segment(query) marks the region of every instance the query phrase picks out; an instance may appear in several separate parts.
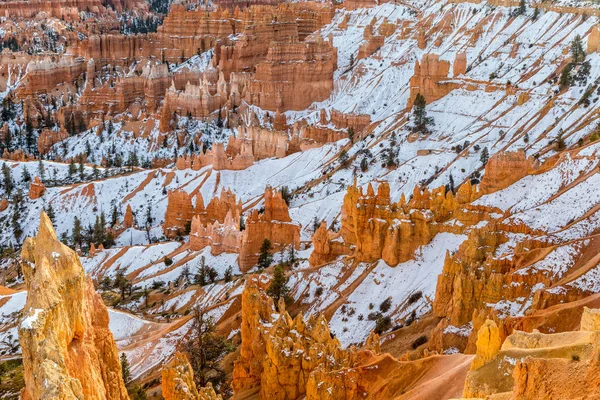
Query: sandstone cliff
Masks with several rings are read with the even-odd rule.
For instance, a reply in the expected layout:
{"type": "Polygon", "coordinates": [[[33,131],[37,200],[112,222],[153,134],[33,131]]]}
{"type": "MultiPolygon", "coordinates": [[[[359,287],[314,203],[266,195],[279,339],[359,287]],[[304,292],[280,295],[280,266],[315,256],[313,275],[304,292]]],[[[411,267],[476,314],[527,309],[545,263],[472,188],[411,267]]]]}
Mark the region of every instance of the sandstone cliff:
{"type": "Polygon", "coordinates": [[[26,386],[22,393],[23,399],[86,399],[109,400],[129,398],[122,379],[119,358],[113,336],[108,327],[108,314],[103,302],[94,289],[91,279],[86,276],[76,253],[58,241],[51,223],[46,214],[42,212],[37,237],[26,239],[22,252],[24,262],[23,271],[28,292],[23,318],[19,330],[19,337],[23,354],[24,377],[26,386]]]}

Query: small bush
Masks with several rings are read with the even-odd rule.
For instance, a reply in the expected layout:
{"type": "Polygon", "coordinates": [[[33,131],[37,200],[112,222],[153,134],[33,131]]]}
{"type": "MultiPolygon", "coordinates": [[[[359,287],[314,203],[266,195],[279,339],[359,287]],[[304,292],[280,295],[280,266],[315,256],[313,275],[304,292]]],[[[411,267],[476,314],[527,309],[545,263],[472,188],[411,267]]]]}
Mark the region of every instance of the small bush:
{"type": "Polygon", "coordinates": [[[169,266],[173,264],[173,260],[167,256],[165,256],[164,259],[164,264],[167,266],[169,266]]]}
{"type": "Polygon", "coordinates": [[[423,292],[419,291],[412,294],[411,295],[408,299],[408,304],[410,305],[422,298],[422,293],[423,292]]]}
{"type": "Polygon", "coordinates": [[[391,297],[389,297],[381,303],[379,307],[379,308],[382,313],[386,313],[390,309],[392,304],[392,300],[391,297]]]}
{"type": "Polygon", "coordinates": [[[419,337],[412,343],[412,345],[411,346],[413,350],[428,342],[428,340],[427,336],[423,335],[419,337]]]}
{"type": "Polygon", "coordinates": [[[574,353],[571,357],[573,361],[580,361],[580,359],[579,355],[575,354],[574,353]]]}
{"type": "Polygon", "coordinates": [[[317,287],[315,291],[315,295],[316,297],[320,297],[323,293],[324,290],[323,287],[317,287]]]}
{"type": "Polygon", "coordinates": [[[376,334],[381,334],[385,332],[391,328],[391,318],[388,316],[384,317],[380,315],[377,319],[376,324],[375,330],[374,330],[376,334]]]}

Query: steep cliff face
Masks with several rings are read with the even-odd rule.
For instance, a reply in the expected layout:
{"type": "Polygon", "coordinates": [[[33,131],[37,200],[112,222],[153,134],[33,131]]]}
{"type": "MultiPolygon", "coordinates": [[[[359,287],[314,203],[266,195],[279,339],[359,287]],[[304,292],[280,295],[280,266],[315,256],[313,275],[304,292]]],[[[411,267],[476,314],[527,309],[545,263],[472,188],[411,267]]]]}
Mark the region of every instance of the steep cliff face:
{"type": "Polygon", "coordinates": [[[46,214],[42,213],[37,237],[26,239],[22,252],[24,262],[23,271],[28,292],[22,321],[19,328],[19,337],[23,354],[24,376],[26,386],[22,393],[23,398],[32,400],[51,398],[112,400],[129,398],[122,379],[119,358],[113,336],[108,327],[108,313],[99,295],[95,293],[91,279],[86,276],[76,253],[58,241],[51,222],[46,214]]]}

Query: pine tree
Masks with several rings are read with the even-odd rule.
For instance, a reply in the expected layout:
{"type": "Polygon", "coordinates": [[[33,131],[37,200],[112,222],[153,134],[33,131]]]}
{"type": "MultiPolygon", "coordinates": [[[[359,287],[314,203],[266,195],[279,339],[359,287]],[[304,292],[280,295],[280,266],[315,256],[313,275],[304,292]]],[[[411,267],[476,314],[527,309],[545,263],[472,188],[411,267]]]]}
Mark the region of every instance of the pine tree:
{"type": "Polygon", "coordinates": [[[70,162],[69,167],[68,173],[69,177],[72,177],[75,173],[77,170],[77,168],[75,164],[75,160],[72,158],[70,162]]]}
{"type": "Polygon", "coordinates": [[[293,266],[296,261],[296,256],[294,244],[293,243],[290,245],[290,249],[288,253],[288,263],[293,266]]]}
{"type": "Polygon", "coordinates": [[[539,8],[537,7],[535,7],[534,12],[532,19],[534,21],[536,21],[539,17],[539,8]]]}
{"type": "Polygon", "coordinates": [[[280,298],[286,298],[289,292],[289,288],[287,286],[288,279],[285,273],[282,265],[277,265],[274,269],[273,277],[271,281],[270,285],[267,290],[267,294],[274,299],[276,304],[280,298]]]}
{"type": "Polygon", "coordinates": [[[23,232],[20,224],[21,220],[20,203],[22,199],[19,199],[20,196],[17,194],[14,199],[14,206],[13,213],[11,219],[11,224],[14,238],[19,242],[23,232]]]}
{"type": "Polygon", "coordinates": [[[362,172],[367,172],[368,170],[368,161],[366,157],[363,157],[361,161],[360,166],[362,172]]]}
{"type": "Polygon", "coordinates": [[[489,152],[487,146],[486,148],[485,146],[480,155],[480,160],[484,166],[487,164],[489,157],[489,152]]]}
{"type": "Polygon", "coordinates": [[[14,187],[14,183],[10,169],[6,163],[3,163],[2,167],[3,183],[4,190],[5,190],[8,196],[10,196],[14,187]]]}
{"type": "Polygon", "coordinates": [[[100,216],[97,215],[96,217],[94,226],[93,231],[93,240],[92,238],[93,243],[98,244],[98,245],[104,242],[104,228],[101,223],[100,216]]]}
{"type": "Polygon", "coordinates": [[[520,2],[517,15],[524,15],[526,12],[526,5],[525,0],[520,0],[520,2]]]}
{"type": "Polygon", "coordinates": [[[206,257],[202,256],[198,264],[194,278],[195,283],[200,285],[203,286],[207,283],[207,277],[208,269],[206,265],[205,258],[206,257]]]}
{"type": "Polygon", "coordinates": [[[111,226],[115,226],[117,224],[119,216],[118,210],[116,206],[116,205],[113,204],[112,210],[111,213],[111,226]]]}
{"type": "Polygon", "coordinates": [[[433,118],[428,117],[426,109],[426,100],[422,94],[418,93],[415,99],[413,106],[413,114],[414,120],[413,131],[421,133],[429,133],[428,125],[433,125],[433,118]]]}
{"type": "Polygon", "coordinates": [[[23,182],[30,182],[31,180],[31,176],[26,166],[23,167],[22,178],[23,182]]]}
{"type": "Polygon", "coordinates": [[[246,227],[245,225],[245,221],[243,215],[241,215],[240,218],[240,231],[244,231],[246,227]]]}
{"type": "Polygon", "coordinates": [[[72,240],[74,247],[78,246],[82,246],[81,245],[83,241],[83,235],[81,222],[77,216],[75,216],[74,219],[72,235],[72,240]]]}
{"type": "Polygon", "coordinates": [[[258,262],[258,269],[264,269],[270,266],[273,260],[273,256],[271,253],[272,248],[272,244],[270,240],[265,238],[260,248],[260,252],[258,262]]]}
{"type": "Polygon", "coordinates": [[[55,216],[54,210],[53,209],[52,204],[49,204],[46,210],[47,215],[52,222],[54,222],[55,216]]]}
{"type": "Polygon", "coordinates": [[[578,63],[585,61],[586,55],[583,48],[583,44],[581,36],[578,33],[574,39],[571,44],[571,53],[573,61],[573,62],[578,63]]]}
{"type": "Polygon", "coordinates": [[[42,160],[40,159],[38,162],[38,175],[40,179],[42,182],[45,181],[45,170],[44,165],[42,160]]]}
{"type": "Polygon", "coordinates": [[[560,79],[559,84],[564,87],[566,86],[570,86],[572,82],[571,72],[572,70],[572,64],[568,63],[562,70],[560,79]]]}
{"type": "Polygon", "coordinates": [[[120,357],[121,366],[122,378],[126,386],[130,385],[131,379],[131,375],[130,368],[127,357],[125,353],[122,353],[120,357]]]}
{"type": "Polygon", "coordinates": [[[224,275],[224,281],[226,282],[230,282],[232,279],[233,272],[232,270],[232,266],[230,266],[225,270],[224,275]]]}
{"type": "Polygon", "coordinates": [[[83,158],[82,158],[79,163],[78,172],[79,170],[79,178],[82,180],[86,179],[85,178],[84,165],[83,158]]]}

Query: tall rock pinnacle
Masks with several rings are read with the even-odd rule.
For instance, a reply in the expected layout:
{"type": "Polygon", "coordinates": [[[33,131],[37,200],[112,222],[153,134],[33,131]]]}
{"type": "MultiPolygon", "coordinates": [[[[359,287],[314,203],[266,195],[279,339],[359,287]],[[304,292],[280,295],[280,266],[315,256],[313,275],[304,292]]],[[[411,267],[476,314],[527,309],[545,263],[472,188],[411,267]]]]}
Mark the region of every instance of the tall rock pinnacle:
{"type": "Polygon", "coordinates": [[[122,400],[129,399],[122,377],[118,354],[113,336],[108,327],[109,319],[108,312],[99,295],[95,292],[91,279],[87,277],[76,253],[58,240],[50,219],[42,212],[37,236],[26,240],[22,248],[23,271],[28,292],[19,331],[19,335],[23,356],[25,387],[22,392],[22,399],[51,399],[122,400]]]}

